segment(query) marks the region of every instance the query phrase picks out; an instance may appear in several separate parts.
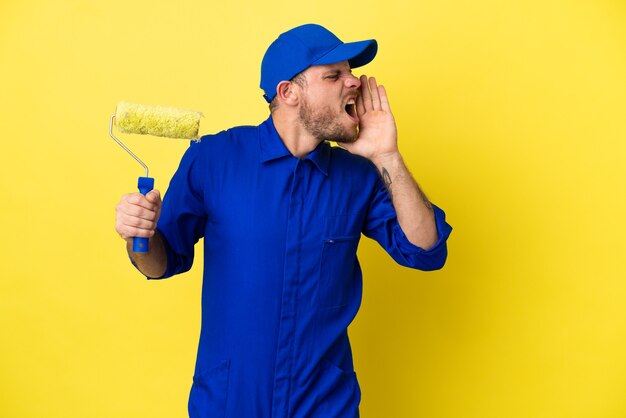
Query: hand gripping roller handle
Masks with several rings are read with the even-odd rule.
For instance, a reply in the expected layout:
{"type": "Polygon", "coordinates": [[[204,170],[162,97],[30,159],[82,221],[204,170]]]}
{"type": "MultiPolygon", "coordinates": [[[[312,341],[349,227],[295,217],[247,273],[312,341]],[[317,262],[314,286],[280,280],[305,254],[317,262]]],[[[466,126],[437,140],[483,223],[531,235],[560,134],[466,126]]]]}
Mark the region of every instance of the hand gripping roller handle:
{"type": "MultiPolygon", "coordinates": [[[[140,193],[145,196],[150,191],[154,188],[154,178],[149,177],[149,171],[147,165],[139,158],[113,134],[113,126],[115,122],[116,115],[112,115],[110,121],[110,136],[125,150],[137,161],[142,165],[145,170],[145,176],[138,177],[138,188],[140,193]]],[[[149,238],[141,237],[133,237],[132,252],[149,252],[149,238]]]]}
{"type": "MultiPolygon", "coordinates": [[[[154,106],[125,102],[120,102],[117,106],[115,114],[111,116],[110,125],[110,136],[137,161],[145,168],[145,177],[138,177],[138,187],[141,194],[146,195],[154,186],[154,179],[148,176],[148,167],[118,139],[113,134],[113,124],[121,132],[126,133],[173,138],[188,139],[194,141],[198,141],[199,126],[202,113],[190,110],[161,106],[154,106]]],[[[148,252],[148,238],[133,237],[133,252],[148,252]]]]}

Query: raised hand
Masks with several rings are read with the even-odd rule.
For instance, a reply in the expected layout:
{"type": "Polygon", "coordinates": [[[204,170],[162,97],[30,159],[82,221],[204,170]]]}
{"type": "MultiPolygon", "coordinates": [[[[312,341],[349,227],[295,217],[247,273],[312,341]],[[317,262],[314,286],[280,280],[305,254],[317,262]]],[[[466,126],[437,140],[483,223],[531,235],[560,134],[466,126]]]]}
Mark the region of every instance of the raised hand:
{"type": "Polygon", "coordinates": [[[381,85],[377,85],[375,78],[362,75],[360,79],[361,83],[361,93],[357,99],[356,104],[357,113],[359,118],[359,134],[357,140],[352,143],[341,143],[349,152],[363,156],[371,160],[398,153],[396,124],[391,110],[385,88],[381,85]]]}

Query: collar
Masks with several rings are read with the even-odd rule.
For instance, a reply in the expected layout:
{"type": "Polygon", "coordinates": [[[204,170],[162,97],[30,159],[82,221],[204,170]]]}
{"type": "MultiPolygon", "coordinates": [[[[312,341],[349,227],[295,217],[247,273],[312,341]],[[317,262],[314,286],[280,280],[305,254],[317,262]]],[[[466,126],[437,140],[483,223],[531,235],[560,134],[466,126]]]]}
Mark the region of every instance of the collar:
{"type": "Polygon", "coordinates": [[[283,157],[292,155],[291,154],[279,136],[274,125],[272,117],[271,116],[260,125],[260,159],[262,163],[283,157]]]}
{"type": "MultiPolygon", "coordinates": [[[[271,116],[260,125],[260,161],[263,163],[273,160],[292,155],[286,147],[275,128],[272,117],[271,116]]],[[[326,176],[328,176],[328,169],[330,158],[330,145],[325,141],[318,145],[315,149],[304,158],[312,161],[317,168],[326,176]]]]}

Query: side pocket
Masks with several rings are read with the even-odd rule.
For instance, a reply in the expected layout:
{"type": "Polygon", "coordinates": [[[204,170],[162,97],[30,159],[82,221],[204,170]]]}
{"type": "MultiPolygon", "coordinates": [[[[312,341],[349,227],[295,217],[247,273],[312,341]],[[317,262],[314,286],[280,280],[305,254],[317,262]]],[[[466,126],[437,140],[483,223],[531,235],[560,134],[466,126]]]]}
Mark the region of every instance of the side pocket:
{"type": "Polygon", "coordinates": [[[230,362],[229,360],[225,360],[213,368],[202,372],[194,376],[188,404],[189,418],[198,418],[209,417],[224,418],[226,413],[226,409],[230,362]]]}
{"type": "Polygon", "coordinates": [[[318,387],[320,396],[319,401],[319,413],[313,416],[328,417],[355,418],[359,416],[359,406],[361,398],[361,393],[355,372],[341,369],[330,362],[325,361],[322,366],[318,387]]]}
{"type": "Polygon", "coordinates": [[[319,287],[319,304],[323,307],[338,307],[346,305],[349,301],[350,291],[353,284],[353,277],[354,269],[357,268],[356,252],[360,237],[339,237],[325,240],[321,258],[320,278],[319,287]]]}

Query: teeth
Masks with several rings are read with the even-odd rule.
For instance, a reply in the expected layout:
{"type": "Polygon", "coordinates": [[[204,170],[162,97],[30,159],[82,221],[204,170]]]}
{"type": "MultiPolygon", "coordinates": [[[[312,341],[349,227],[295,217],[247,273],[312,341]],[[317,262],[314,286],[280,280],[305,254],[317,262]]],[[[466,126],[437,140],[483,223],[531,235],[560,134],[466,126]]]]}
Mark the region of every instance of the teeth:
{"type": "Polygon", "coordinates": [[[351,105],[355,104],[355,100],[354,99],[350,99],[347,103],[349,105],[351,105]]]}

